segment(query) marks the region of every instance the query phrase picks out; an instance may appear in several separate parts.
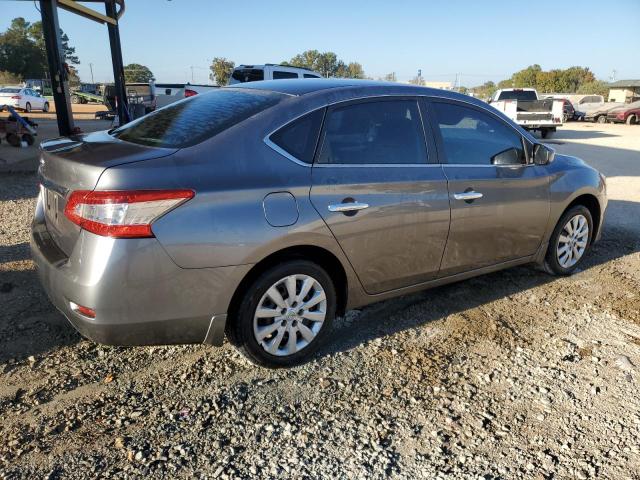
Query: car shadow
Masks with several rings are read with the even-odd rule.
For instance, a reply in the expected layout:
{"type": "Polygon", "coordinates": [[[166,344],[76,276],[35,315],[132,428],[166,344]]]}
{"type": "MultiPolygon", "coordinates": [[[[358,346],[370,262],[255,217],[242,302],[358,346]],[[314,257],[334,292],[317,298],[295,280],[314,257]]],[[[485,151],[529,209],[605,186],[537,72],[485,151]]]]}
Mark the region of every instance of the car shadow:
{"type": "MultiPolygon", "coordinates": [[[[359,315],[354,316],[352,311],[346,315],[347,319],[338,319],[325,345],[316,356],[321,357],[347,351],[380,337],[386,337],[405,330],[415,328],[482,305],[556,281],[557,277],[548,274],[532,266],[522,266],[504,270],[412,294],[372,304],[361,309],[359,315]],[[417,314],[401,315],[409,309],[417,314]]],[[[637,228],[622,227],[605,222],[602,239],[593,246],[580,269],[585,271],[611,261],[640,251],[640,239],[637,228]]],[[[609,202],[608,214],[633,211],[637,217],[640,213],[640,203],[614,200],[609,202]]]]}
{"type": "Polygon", "coordinates": [[[554,133],[552,135],[550,139],[545,139],[542,141],[547,142],[557,140],[577,140],[612,137],[619,137],[620,135],[602,130],[602,128],[597,124],[591,124],[587,123],[584,124],[585,130],[571,130],[560,128],[554,133]]]}

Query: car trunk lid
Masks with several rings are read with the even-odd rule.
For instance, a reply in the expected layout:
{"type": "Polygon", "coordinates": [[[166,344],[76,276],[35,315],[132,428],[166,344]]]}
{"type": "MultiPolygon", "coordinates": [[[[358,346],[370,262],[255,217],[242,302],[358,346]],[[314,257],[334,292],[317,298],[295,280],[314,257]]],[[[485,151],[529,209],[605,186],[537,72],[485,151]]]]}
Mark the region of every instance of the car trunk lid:
{"type": "Polygon", "coordinates": [[[103,172],[108,168],[119,165],[168,156],[175,153],[177,149],[149,147],[122,141],[113,137],[106,132],[96,132],[88,134],[64,137],[42,142],[40,162],[38,174],[41,185],[41,193],[47,228],[53,239],[65,254],[69,256],[82,229],[65,217],[64,210],[70,193],[77,190],[93,190],[103,172]]]}

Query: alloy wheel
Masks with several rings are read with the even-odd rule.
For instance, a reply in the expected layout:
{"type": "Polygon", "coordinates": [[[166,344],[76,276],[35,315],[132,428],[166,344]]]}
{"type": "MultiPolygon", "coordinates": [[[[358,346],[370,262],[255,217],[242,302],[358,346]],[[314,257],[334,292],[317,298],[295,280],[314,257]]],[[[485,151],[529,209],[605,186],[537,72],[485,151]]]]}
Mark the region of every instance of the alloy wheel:
{"type": "Polygon", "coordinates": [[[565,225],[558,239],[558,243],[556,251],[557,259],[560,266],[564,268],[569,268],[576,264],[582,257],[587,247],[589,235],[589,225],[585,215],[578,214],[569,219],[565,225]]]}
{"type": "Polygon", "coordinates": [[[320,331],[327,314],[327,300],[325,292],[320,283],[311,276],[303,274],[294,274],[283,278],[272,285],[261,298],[254,313],[253,330],[255,339],[258,343],[267,353],[277,356],[286,356],[294,354],[308,346],[314,339],[320,331]]]}

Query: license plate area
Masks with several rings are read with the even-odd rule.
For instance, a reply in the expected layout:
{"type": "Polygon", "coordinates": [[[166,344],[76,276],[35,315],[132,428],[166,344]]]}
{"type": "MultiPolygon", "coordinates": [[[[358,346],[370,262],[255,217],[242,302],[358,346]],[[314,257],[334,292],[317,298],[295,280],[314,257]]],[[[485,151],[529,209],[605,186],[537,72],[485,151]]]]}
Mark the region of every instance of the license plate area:
{"type": "Polygon", "coordinates": [[[47,226],[55,231],[59,231],[64,214],[64,206],[65,202],[63,196],[53,190],[42,186],[43,204],[47,226]]]}

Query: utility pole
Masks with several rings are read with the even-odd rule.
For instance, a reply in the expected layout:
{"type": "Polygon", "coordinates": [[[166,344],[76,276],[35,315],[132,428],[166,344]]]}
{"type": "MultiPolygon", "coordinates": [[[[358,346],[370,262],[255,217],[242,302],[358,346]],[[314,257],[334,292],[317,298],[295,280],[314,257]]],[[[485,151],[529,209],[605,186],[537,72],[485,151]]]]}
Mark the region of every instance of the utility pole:
{"type": "Polygon", "coordinates": [[[194,66],[190,66],[191,72],[191,82],[193,85],[194,81],[194,66]]]}
{"type": "Polygon", "coordinates": [[[611,82],[615,82],[616,80],[616,76],[617,72],[614,68],[612,71],[612,74],[610,78],[611,78],[611,82]]]}
{"type": "Polygon", "coordinates": [[[91,74],[91,80],[92,84],[96,82],[94,82],[93,67],[92,69],[93,65],[92,63],[89,63],[91,74]]]}

